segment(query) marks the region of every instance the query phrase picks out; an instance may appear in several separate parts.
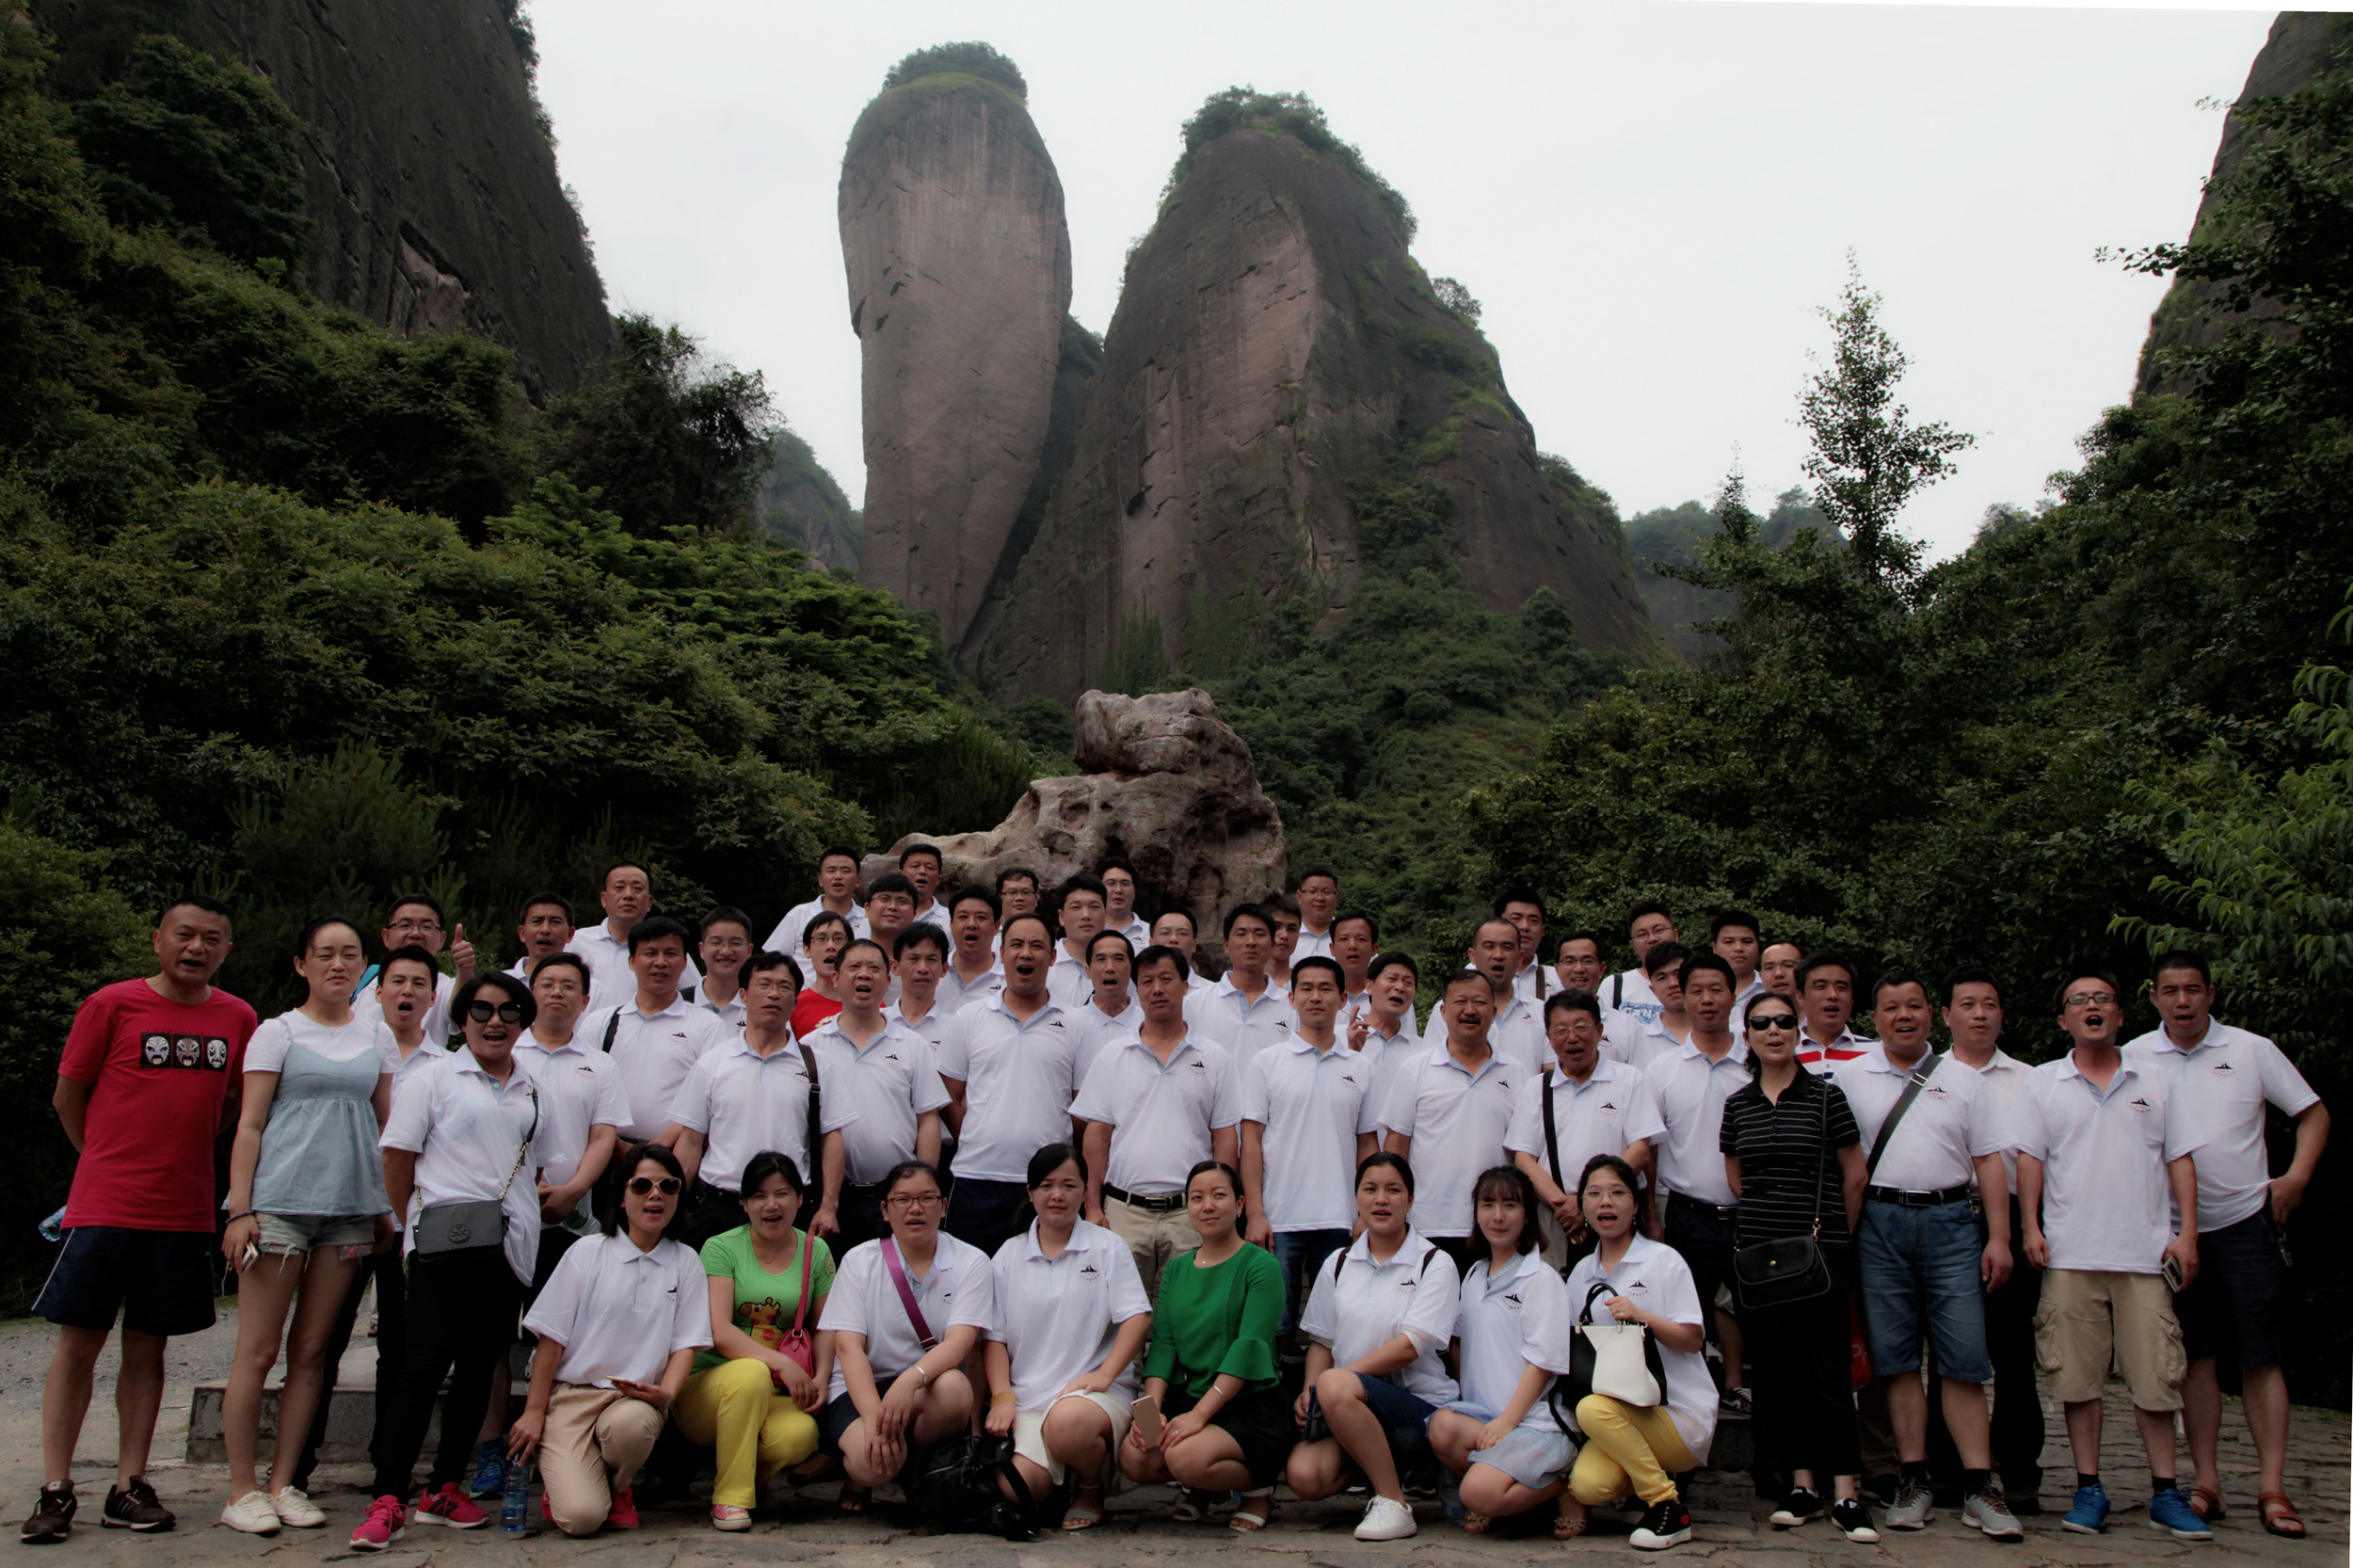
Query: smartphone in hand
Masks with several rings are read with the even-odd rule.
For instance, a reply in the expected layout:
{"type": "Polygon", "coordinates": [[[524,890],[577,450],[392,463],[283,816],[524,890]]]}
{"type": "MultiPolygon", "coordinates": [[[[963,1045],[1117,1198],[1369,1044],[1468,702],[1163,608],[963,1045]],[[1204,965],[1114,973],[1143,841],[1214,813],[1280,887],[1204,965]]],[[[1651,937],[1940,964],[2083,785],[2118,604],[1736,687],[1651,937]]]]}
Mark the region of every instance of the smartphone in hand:
{"type": "Polygon", "coordinates": [[[1131,1403],[1131,1416],[1133,1427],[1147,1448],[1156,1448],[1160,1443],[1165,1425],[1157,1398],[1147,1395],[1140,1397],[1131,1403]]]}
{"type": "Polygon", "coordinates": [[[2170,1290],[2178,1295],[2185,1287],[2184,1272],[2178,1257],[2169,1254],[2164,1257],[2161,1267],[2161,1273],[2170,1290]]]}

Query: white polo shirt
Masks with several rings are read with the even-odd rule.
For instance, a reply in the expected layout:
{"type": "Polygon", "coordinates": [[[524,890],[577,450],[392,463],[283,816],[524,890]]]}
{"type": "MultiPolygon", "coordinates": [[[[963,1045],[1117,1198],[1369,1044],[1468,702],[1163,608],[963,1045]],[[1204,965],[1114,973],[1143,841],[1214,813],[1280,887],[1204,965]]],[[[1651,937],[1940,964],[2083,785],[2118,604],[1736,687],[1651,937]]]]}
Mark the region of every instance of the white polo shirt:
{"type": "Polygon", "coordinates": [[[1653,1054],[1641,1024],[1630,1016],[1606,1007],[1602,1011],[1603,1039],[1599,1053],[1605,1058],[1625,1064],[1639,1071],[1645,1068],[1653,1054]]]}
{"type": "Polygon", "coordinates": [[[1079,1048],[1077,1076],[1080,1082],[1102,1050],[1111,1045],[1123,1042],[1139,1032],[1144,1020],[1143,1010],[1131,992],[1124,1009],[1115,1015],[1108,1015],[1091,999],[1068,1015],[1078,1031],[1079,1048]]]}
{"type": "Polygon", "coordinates": [[[1357,1136],[1377,1131],[1379,1104],[1372,1097],[1374,1064],[1338,1042],[1321,1051],[1303,1037],[1293,1036],[1288,1046],[1260,1051],[1242,1071],[1241,1119],[1262,1127],[1263,1196],[1269,1221],[1275,1231],[1348,1230],[1353,1225],[1357,1136]]]}
{"type": "Polygon", "coordinates": [[[1426,1236],[1451,1238],[1469,1236],[1476,1226],[1472,1189],[1480,1173],[1500,1162],[1513,1101],[1526,1078],[1520,1067],[1491,1051],[1474,1073],[1460,1063],[1441,1045],[1399,1072],[1378,1120],[1385,1130],[1413,1139],[1409,1159],[1416,1176],[1415,1229],[1426,1236]]]}
{"type": "Polygon", "coordinates": [[[1986,1065],[1977,1071],[1999,1118],[2005,1146],[2001,1152],[2009,1194],[2014,1199],[2018,1192],[2015,1118],[2017,1098],[2032,1070],[2029,1065],[2001,1050],[1997,1046],[1986,1065]]]}
{"type": "MultiPolygon", "coordinates": [[[[1545,1262],[1540,1251],[1518,1255],[1498,1273],[1491,1274],[1485,1258],[1474,1261],[1461,1278],[1454,1336],[1459,1342],[1460,1398],[1489,1421],[1500,1416],[1516,1395],[1520,1381],[1530,1365],[1559,1375],[1568,1372],[1575,1338],[1563,1278],[1545,1262]]],[[[1540,1398],[1520,1423],[1548,1432],[1560,1431],[1548,1400],[1540,1398]]]]}
{"type": "MultiPolygon", "coordinates": [[[[423,1023],[425,1044],[438,1048],[443,1048],[461,1032],[450,1016],[450,1003],[457,982],[450,975],[437,971],[434,1000],[426,1009],[423,1023]]],[[[354,990],[351,1004],[354,1012],[363,1016],[380,1018],[384,1016],[377,988],[378,972],[354,990]]]]}
{"type": "Polygon", "coordinates": [[[936,994],[933,1005],[920,1019],[910,1019],[905,1016],[904,996],[892,1001],[882,1010],[886,1018],[896,1021],[923,1039],[933,1049],[935,1062],[949,1021],[954,1010],[943,1004],[936,994]]]}
{"type": "Polygon", "coordinates": [[[1058,941],[1054,960],[1048,970],[1047,984],[1049,995],[1066,1009],[1075,1012],[1088,1003],[1093,994],[1092,979],[1083,962],[1070,956],[1058,941]]]}
{"type": "MultiPolygon", "coordinates": [[[[811,967],[804,936],[808,923],[827,910],[822,900],[812,900],[791,908],[761,944],[762,950],[782,952],[792,958],[800,969],[805,985],[811,978],[811,967]]],[[[852,939],[871,936],[871,925],[863,907],[853,902],[851,908],[842,914],[850,928],[852,939]]]]}
{"type": "Polygon", "coordinates": [[[700,992],[693,999],[693,1005],[699,1007],[718,1018],[724,1028],[732,1033],[739,1032],[744,1028],[748,1010],[741,988],[725,1003],[714,1002],[700,992]]]}
{"type": "Polygon", "coordinates": [[[1151,945],[1149,922],[1132,914],[1124,924],[1108,923],[1104,929],[1113,931],[1127,937],[1129,942],[1132,955],[1141,953],[1145,947],[1151,945]]]}
{"type": "Polygon", "coordinates": [[[1531,1155],[1549,1175],[1557,1161],[1560,1186],[1574,1194],[1587,1161],[1598,1154],[1622,1155],[1629,1143],[1659,1140],[1666,1131],[1653,1085],[1643,1074],[1621,1063],[1601,1059],[1581,1084],[1558,1067],[1556,1059],[1549,1079],[1558,1143],[1552,1151],[1545,1147],[1543,1100],[1545,1075],[1532,1076],[1517,1094],[1503,1143],[1506,1150],[1531,1155]]]}
{"type": "Polygon", "coordinates": [[[446,1048],[435,1042],[428,1033],[415,1049],[403,1058],[393,1074],[393,1098],[395,1106],[402,1093],[435,1063],[452,1054],[446,1048]]]}
{"type": "Polygon", "coordinates": [[[1398,1033],[1384,1035],[1376,1026],[1369,1031],[1361,1054],[1374,1064],[1373,1097],[1376,1112],[1386,1106],[1388,1094],[1398,1073],[1426,1054],[1428,1048],[1416,1030],[1410,1012],[1401,1021],[1398,1033]]]}
{"type": "Polygon", "coordinates": [[[536,1139],[545,1126],[529,1064],[519,1057],[504,1085],[483,1069],[470,1049],[440,1054],[408,1091],[397,1096],[379,1141],[381,1147],[415,1153],[415,1184],[408,1213],[402,1218],[404,1256],[415,1253],[415,1221],[424,1208],[450,1203],[499,1201],[505,1223],[504,1256],[516,1278],[527,1286],[534,1277],[540,1227],[535,1173],[541,1163],[536,1139]]]}
{"type": "Polygon", "coordinates": [[[1228,1051],[1188,1032],[1163,1064],[1138,1035],[1102,1053],[1083,1080],[1069,1112],[1075,1118],[1106,1124],[1112,1129],[1104,1182],[1139,1195],[1159,1196],[1181,1192],[1191,1167],[1210,1157],[1212,1131],[1236,1126],[1241,1118],[1241,1084],[1228,1051]]]}
{"type": "MultiPolygon", "coordinates": [[[[1593,1321],[1605,1320],[1602,1303],[1610,1294],[1624,1294],[1647,1312],[1674,1323],[1704,1323],[1696,1285],[1683,1257],[1665,1243],[1636,1235],[1615,1269],[1604,1272],[1598,1248],[1582,1258],[1569,1273],[1563,1293],[1574,1321],[1595,1283],[1606,1282],[1610,1289],[1594,1301],[1593,1321]]],[[[1721,1397],[1702,1351],[1680,1352],[1659,1347],[1669,1415],[1687,1449],[1705,1465],[1712,1441],[1721,1397]]]]}
{"type": "MultiPolygon", "coordinates": [[[[627,938],[613,936],[608,922],[602,921],[578,929],[565,950],[580,956],[590,969],[591,1011],[633,999],[637,991],[637,977],[630,968],[627,938]]],[[[680,990],[699,989],[704,979],[690,952],[680,984],[680,990]]]]}
{"type": "Polygon", "coordinates": [[[2266,1104],[2294,1118],[2319,1099],[2303,1076],[2271,1039],[2210,1020],[2206,1034],[2185,1053],[2161,1027],[2126,1044],[2122,1052],[2154,1078],[2169,1078],[2178,1101],[2192,1119],[2201,1146],[2196,1160],[2200,1231],[2206,1234],[2248,1219],[2268,1204],[2271,1175],[2265,1132],[2266,1104]]]}
{"type": "Polygon", "coordinates": [[[586,1013],[577,1025],[574,1039],[585,1049],[609,1055],[621,1090],[627,1116],[620,1129],[624,1141],[641,1141],[658,1135],[668,1124],[666,1117],[690,1069],[705,1054],[728,1044],[728,1031],[712,1012],[678,997],[657,1014],[645,1014],[633,999],[625,1004],[586,1013]]]}
{"type": "Polygon", "coordinates": [[[944,1032],[937,1064],[941,1077],[964,1082],[966,1110],[957,1145],[957,1175],[991,1181],[1026,1181],[1028,1162],[1038,1149],[1069,1140],[1070,1108],[1080,1080],[1077,1068],[1079,1035],[1066,1012],[1049,1000],[1025,1021],[1015,1017],[1000,994],[958,1013],[944,1032]]]}
{"type": "Polygon", "coordinates": [[[1186,1021],[1198,1036],[1226,1048],[1239,1067],[1263,1049],[1290,1038],[1296,1020],[1287,989],[1270,975],[1259,997],[1254,1001],[1236,986],[1230,971],[1206,990],[1188,994],[1185,1003],[1186,1021]]]}
{"type": "Polygon", "coordinates": [[[952,961],[942,975],[936,994],[936,1005],[952,1015],[973,1005],[984,1002],[1001,994],[1005,984],[1005,975],[1000,962],[968,984],[956,971],[952,961]]]}
{"type": "Polygon", "coordinates": [[[853,1119],[843,1125],[845,1176],[850,1183],[862,1186],[879,1182],[894,1165],[914,1157],[920,1116],[944,1107],[949,1100],[932,1047],[904,1024],[886,1016],[883,1030],[861,1050],[841,1029],[842,1014],[837,1014],[813,1032],[808,1040],[818,1061],[827,1108],[836,1103],[853,1119]]]}
{"type": "Polygon", "coordinates": [[[1330,1349],[1335,1366],[1345,1368],[1402,1335],[1411,1335],[1418,1352],[1414,1361],[1388,1376],[1407,1392],[1433,1404],[1443,1405],[1456,1399],[1459,1387],[1446,1370],[1440,1355],[1449,1342],[1459,1308],[1460,1278],[1452,1259],[1411,1228],[1387,1262],[1375,1261],[1369,1251],[1369,1233],[1362,1234],[1319,1269],[1299,1325],[1302,1335],[1330,1349]]]}
{"type": "Polygon", "coordinates": [[[1290,961],[1295,965],[1299,960],[1312,956],[1331,957],[1331,928],[1320,933],[1314,932],[1305,926],[1303,920],[1293,950],[1290,961]]]}
{"type": "Polygon", "coordinates": [[[2034,1068],[2013,1110],[2018,1153],[2043,1160],[2042,1225],[2053,1269],[2157,1274],[2172,1233],[2172,1203],[2167,1162],[2198,1150],[2201,1141],[2189,1112],[2176,1101],[2169,1081],[2127,1058],[2121,1062],[2105,1094],[2082,1074],[2073,1052],[2034,1068]]]}
{"type": "Polygon", "coordinates": [[[1599,996],[1606,1008],[1625,1013],[1642,1025],[1655,1021],[1661,1010],[1661,1006],[1644,970],[1638,967],[1605,979],[1599,996]]]}
{"type": "MultiPolygon", "coordinates": [[[[744,1170],[755,1155],[771,1149],[791,1156],[806,1185],[818,1177],[816,1152],[808,1147],[808,1117],[811,1085],[800,1045],[788,1039],[781,1048],[763,1058],[741,1033],[731,1043],[702,1057],[689,1072],[666,1115],[671,1122],[706,1139],[698,1177],[712,1187],[737,1192],[744,1170]]],[[[830,1083],[822,1081],[818,1086],[820,1134],[844,1129],[856,1119],[856,1112],[830,1083]]]]}
{"type": "MultiPolygon", "coordinates": [[[[1040,1248],[1037,1223],[1002,1244],[991,1261],[995,1313],[984,1337],[1006,1344],[1016,1410],[1042,1412],[1052,1404],[1074,1379],[1095,1372],[1109,1357],[1122,1324],[1153,1309],[1128,1246],[1111,1231],[1080,1219],[1062,1253],[1048,1259],[1040,1248]]],[[[1133,1400],[1137,1387],[1137,1365],[1128,1363],[1110,1391],[1119,1400],[1133,1400]]]]}
{"type": "MultiPolygon", "coordinates": [[[[1932,1192],[1969,1185],[1974,1181],[1976,1158],[2002,1151],[2010,1143],[2006,1118],[1977,1075],[1964,1064],[1930,1056],[1939,1062],[1891,1138],[1869,1184],[1911,1192],[1932,1192]]],[[[1831,1075],[1849,1101],[1866,1159],[1909,1080],[1911,1071],[1890,1063],[1882,1044],[1857,1060],[1843,1064],[1831,1075]]]]}
{"type": "MultiPolygon", "coordinates": [[[[1533,1003],[1516,995],[1496,1014],[1487,1030],[1487,1040],[1497,1054],[1528,1076],[1555,1061],[1545,1028],[1541,1010],[1533,1003]]],[[[1443,1004],[1433,1007],[1422,1032],[1423,1043],[1434,1048],[1444,1048],[1449,1035],[1443,1004]]]]}
{"type": "Polygon", "coordinates": [[[1737,1202],[1727,1176],[1721,1141],[1723,1106],[1729,1096],[1751,1081],[1746,1046],[1737,1040],[1722,1058],[1712,1063],[1695,1045],[1688,1044],[1653,1061],[1644,1071],[1657,1097],[1657,1109],[1667,1130],[1657,1143],[1657,1178],[1665,1188],[1705,1204],[1727,1207],[1737,1202]]]}
{"type": "Polygon", "coordinates": [[[1562,989],[1558,975],[1541,962],[1531,961],[1524,966],[1513,978],[1513,989],[1514,994],[1537,1008],[1541,1018],[1544,1002],[1562,989]]]}
{"type": "Polygon", "coordinates": [[[585,1238],[566,1251],[522,1323],[526,1329],[563,1347],[554,1375],[560,1384],[610,1388],[615,1378],[648,1384],[659,1383],[670,1356],[680,1350],[709,1348],[713,1339],[706,1276],[696,1252],[667,1236],[645,1253],[624,1233],[585,1238]]]}
{"type": "MultiPolygon", "coordinates": [[[[610,1058],[584,1049],[577,1035],[566,1044],[550,1048],[527,1031],[514,1054],[529,1067],[540,1089],[542,1128],[539,1139],[541,1174],[552,1185],[560,1186],[573,1178],[586,1151],[594,1125],[604,1124],[619,1128],[626,1119],[626,1101],[610,1058]]],[[[584,1195],[582,1209],[587,1211],[590,1201],[584,1195]]]]}
{"type": "MultiPolygon", "coordinates": [[[[819,1323],[820,1330],[861,1334],[878,1393],[887,1393],[891,1381],[921,1358],[925,1353],[885,1263],[880,1239],[856,1245],[840,1263],[819,1323]]],[[[933,1262],[919,1279],[913,1268],[906,1267],[909,1287],[932,1334],[943,1340],[952,1327],[969,1325],[984,1333],[995,1323],[992,1264],[986,1254],[942,1231],[936,1234],[933,1262]]],[[[829,1400],[847,1391],[838,1358],[827,1387],[829,1400]]]]}

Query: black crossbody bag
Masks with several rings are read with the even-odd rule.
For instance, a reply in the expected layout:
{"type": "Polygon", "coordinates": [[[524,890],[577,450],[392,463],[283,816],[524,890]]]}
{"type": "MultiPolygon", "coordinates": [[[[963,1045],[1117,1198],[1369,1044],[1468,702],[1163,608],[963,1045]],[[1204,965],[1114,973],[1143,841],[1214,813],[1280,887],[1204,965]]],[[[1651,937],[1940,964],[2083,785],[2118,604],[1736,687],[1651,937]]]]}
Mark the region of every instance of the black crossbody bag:
{"type": "Polygon", "coordinates": [[[1822,1092],[1819,1151],[1814,1187],[1817,1209],[1808,1234],[1775,1238],[1737,1249],[1733,1256],[1734,1284],[1740,1306],[1745,1310],[1778,1307],[1823,1297],[1831,1292],[1834,1279],[1820,1245],[1822,1181],[1827,1170],[1827,1091],[1822,1092]]]}

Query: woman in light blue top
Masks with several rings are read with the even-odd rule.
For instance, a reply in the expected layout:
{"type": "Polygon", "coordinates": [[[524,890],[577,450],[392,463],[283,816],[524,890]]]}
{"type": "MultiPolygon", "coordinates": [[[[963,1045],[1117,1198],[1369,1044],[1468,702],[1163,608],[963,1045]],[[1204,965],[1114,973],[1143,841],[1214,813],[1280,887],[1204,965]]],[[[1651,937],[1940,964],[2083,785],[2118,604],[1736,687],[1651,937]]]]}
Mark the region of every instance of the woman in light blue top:
{"type": "Polygon", "coordinates": [[[224,1253],[240,1273],[238,1338],[222,1413],[232,1497],[220,1517],[232,1528],[257,1534],[324,1525],[325,1516],[290,1480],[320,1394],[327,1340],[353,1273],[380,1240],[392,1235],[389,1201],[377,1141],[390,1110],[392,1078],[401,1062],[397,1042],[375,1008],[356,1016],[350,1001],[366,965],[362,939],[352,922],[333,917],[312,921],[298,937],[293,967],[308,986],[304,1003],[258,1029],[245,1057],[239,1121],[232,1155],[224,1253]],[[267,1493],[255,1484],[262,1387],[280,1352],[283,1334],[289,1361],[277,1416],[277,1446],[267,1493]],[[291,1334],[284,1334],[287,1312],[298,1294],[291,1334]]]}

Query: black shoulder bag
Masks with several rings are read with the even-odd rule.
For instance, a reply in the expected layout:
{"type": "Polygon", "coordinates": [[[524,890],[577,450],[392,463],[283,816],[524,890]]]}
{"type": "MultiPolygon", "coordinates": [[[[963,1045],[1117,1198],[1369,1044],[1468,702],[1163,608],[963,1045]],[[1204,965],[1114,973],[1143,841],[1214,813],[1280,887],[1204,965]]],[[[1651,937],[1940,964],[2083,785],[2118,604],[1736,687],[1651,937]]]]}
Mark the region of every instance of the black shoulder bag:
{"type": "Polygon", "coordinates": [[[1744,1310],[1779,1307],[1829,1295],[1834,1281],[1818,1240],[1821,1229],[1821,1189],[1827,1167],[1827,1084],[1821,1087],[1821,1127],[1817,1172],[1814,1179],[1816,1212],[1809,1234],[1776,1238],[1737,1249],[1733,1256],[1734,1285],[1739,1304],[1744,1310]]]}

